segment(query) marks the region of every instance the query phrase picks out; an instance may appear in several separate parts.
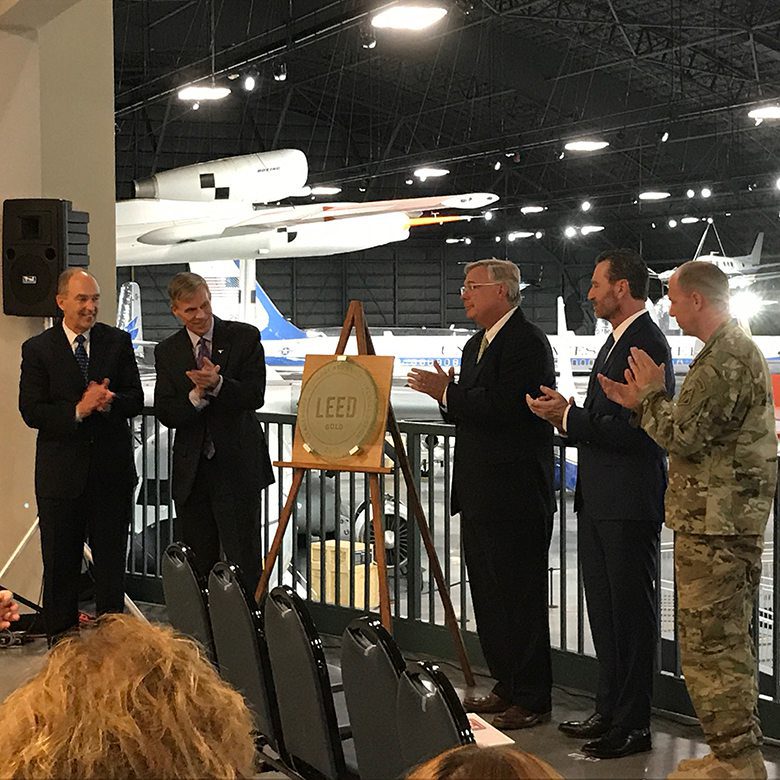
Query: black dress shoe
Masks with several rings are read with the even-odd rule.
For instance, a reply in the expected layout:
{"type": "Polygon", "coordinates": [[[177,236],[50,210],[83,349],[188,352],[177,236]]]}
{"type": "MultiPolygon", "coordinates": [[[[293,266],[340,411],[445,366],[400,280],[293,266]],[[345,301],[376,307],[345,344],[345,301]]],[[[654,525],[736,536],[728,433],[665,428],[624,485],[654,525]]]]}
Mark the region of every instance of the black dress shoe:
{"type": "Polygon", "coordinates": [[[510,708],[511,703],[503,699],[495,693],[491,692],[486,695],[480,696],[468,696],[464,697],[463,702],[464,709],[468,712],[482,714],[501,713],[510,708]]]}
{"type": "Polygon", "coordinates": [[[558,729],[568,736],[580,738],[597,738],[606,734],[610,729],[610,721],[600,714],[596,712],[586,719],[582,720],[572,720],[563,722],[559,724],[558,729]]]}
{"type": "Polygon", "coordinates": [[[602,759],[610,759],[623,757],[638,753],[650,751],[652,747],[651,733],[649,728],[629,730],[618,728],[613,728],[605,735],[597,740],[590,741],[583,746],[582,751],[589,756],[602,759]]]}

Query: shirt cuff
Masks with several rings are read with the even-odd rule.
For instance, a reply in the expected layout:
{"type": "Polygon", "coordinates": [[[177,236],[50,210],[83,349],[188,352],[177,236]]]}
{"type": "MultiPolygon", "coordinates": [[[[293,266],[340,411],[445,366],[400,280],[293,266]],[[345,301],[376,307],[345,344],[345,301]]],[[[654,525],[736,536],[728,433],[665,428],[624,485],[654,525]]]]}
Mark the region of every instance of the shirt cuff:
{"type": "Polygon", "coordinates": [[[568,433],[567,428],[567,423],[569,411],[573,405],[569,403],[563,413],[561,427],[561,431],[564,435],[568,433]]]}
{"type": "Polygon", "coordinates": [[[192,404],[197,411],[203,409],[209,405],[208,399],[199,397],[196,388],[193,388],[189,394],[189,399],[192,404]]]}
{"type": "Polygon", "coordinates": [[[445,388],[444,392],[440,401],[439,402],[440,407],[446,412],[447,410],[447,392],[450,385],[449,383],[445,388]]]}

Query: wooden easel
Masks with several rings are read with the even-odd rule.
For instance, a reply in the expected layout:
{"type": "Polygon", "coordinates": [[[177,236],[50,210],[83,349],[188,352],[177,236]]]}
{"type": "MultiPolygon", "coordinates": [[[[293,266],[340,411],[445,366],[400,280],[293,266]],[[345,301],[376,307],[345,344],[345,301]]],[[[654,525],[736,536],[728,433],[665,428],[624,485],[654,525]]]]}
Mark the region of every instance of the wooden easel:
{"type": "MultiPolygon", "coordinates": [[[[255,594],[258,603],[267,589],[269,580],[306,471],[325,468],[330,470],[364,473],[368,476],[376,561],[378,569],[381,622],[386,629],[392,632],[392,623],[382,521],[383,513],[378,474],[392,473],[392,469],[385,467],[352,466],[336,464],[306,465],[293,462],[276,462],[274,465],[293,468],[293,481],[284,507],[280,516],[276,534],[264,564],[263,572],[255,594]]],[[[471,688],[475,682],[449,594],[413,476],[411,467],[391,403],[388,403],[386,428],[390,431],[398,462],[406,484],[413,514],[418,527],[445,613],[445,623],[452,637],[466,683],[471,688]]],[[[354,328],[359,355],[376,355],[361,301],[351,300],[334,355],[343,355],[351,333],[354,328]]]]}

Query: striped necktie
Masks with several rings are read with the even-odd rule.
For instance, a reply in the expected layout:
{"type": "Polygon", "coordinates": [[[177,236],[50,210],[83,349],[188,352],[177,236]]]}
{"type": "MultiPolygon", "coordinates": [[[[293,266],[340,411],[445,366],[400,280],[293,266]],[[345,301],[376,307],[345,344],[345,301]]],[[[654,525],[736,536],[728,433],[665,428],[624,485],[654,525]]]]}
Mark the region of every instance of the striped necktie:
{"type": "Polygon", "coordinates": [[[78,334],[75,338],[76,346],[74,351],[74,355],[86,383],[88,376],[89,358],[85,346],[86,337],[82,334],[78,334]]]}

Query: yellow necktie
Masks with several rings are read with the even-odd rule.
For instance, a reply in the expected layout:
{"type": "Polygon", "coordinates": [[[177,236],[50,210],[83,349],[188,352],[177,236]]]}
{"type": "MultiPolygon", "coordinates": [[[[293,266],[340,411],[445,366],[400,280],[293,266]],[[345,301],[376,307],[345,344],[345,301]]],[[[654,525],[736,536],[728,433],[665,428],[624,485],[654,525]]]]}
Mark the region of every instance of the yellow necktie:
{"type": "Polygon", "coordinates": [[[486,348],[488,347],[489,343],[486,333],[484,333],[481,341],[480,346],[478,353],[477,359],[477,363],[480,361],[486,348]]]}

